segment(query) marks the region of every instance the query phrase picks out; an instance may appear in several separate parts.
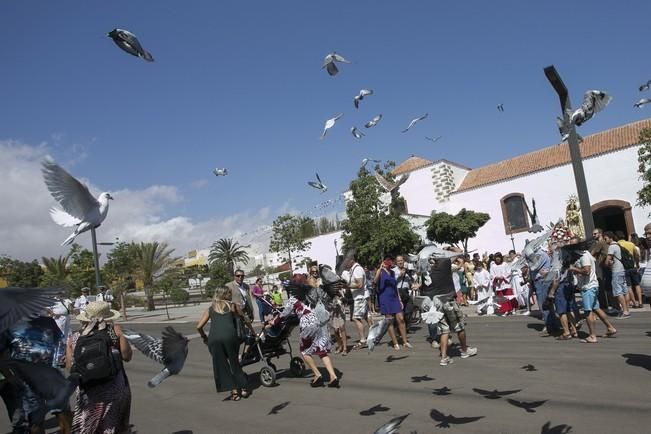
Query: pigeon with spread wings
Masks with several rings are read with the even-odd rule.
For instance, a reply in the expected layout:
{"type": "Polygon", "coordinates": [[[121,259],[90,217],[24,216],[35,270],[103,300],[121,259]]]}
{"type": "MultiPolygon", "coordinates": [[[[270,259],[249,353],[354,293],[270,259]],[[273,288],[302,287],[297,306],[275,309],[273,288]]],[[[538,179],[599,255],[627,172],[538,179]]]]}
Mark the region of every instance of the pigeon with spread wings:
{"type": "Polygon", "coordinates": [[[316,189],[321,191],[323,193],[327,191],[327,186],[322,182],[320,177],[319,176],[317,172],[316,175],[317,181],[310,181],[309,180],[308,185],[316,189]]]}
{"type": "Polygon", "coordinates": [[[409,129],[413,127],[416,123],[425,119],[428,117],[428,113],[425,113],[425,114],[410,121],[410,122],[407,128],[403,130],[402,129],[402,133],[406,133],[409,129]]]}
{"type": "Polygon", "coordinates": [[[371,119],[370,121],[365,124],[365,128],[370,128],[376,126],[382,118],[382,114],[379,114],[371,119]]]}
{"type": "Polygon", "coordinates": [[[396,417],[392,419],[388,422],[379,427],[373,434],[395,434],[400,427],[402,423],[410,414],[405,415],[396,417]]]}
{"type": "Polygon", "coordinates": [[[447,415],[433,408],[430,412],[430,416],[434,421],[440,422],[435,426],[442,428],[449,428],[451,424],[465,424],[475,422],[485,417],[484,416],[470,417],[458,417],[451,415],[447,415]]]}
{"type": "Polygon", "coordinates": [[[643,98],[633,105],[633,106],[637,108],[640,108],[645,105],[651,102],[651,99],[647,98],[643,98]]]}
{"type": "Polygon", "coordinates": [[[45,183],[52,196],[60,205],[62,209],[51,207],[50,214],[54,222],[65,227],[77,226],[74,231],[61,245],[71,244],[78,235],[93,228],[99,227],[106,217],[109,209],[109,201],[114,198],[107,192],[103,192],[96,199],[92,196],[87,187],[80,182],[57,164],[49,160],[45,160],[42,164],[42,171],[45,183]]]}
{"type": "Polygon", "coordinates": [[[215,168],[213,171],[214,175],[217,176],[227,176],[228,174],[228,170],[225,168],[215,168]]]}
{"type": "Polygon", "coordinates": [[[434,138],[433,138],[426,136],[425,137],[426,139],[433,142],[436,142],[442,138],[444,136],[438,136],[434,138]]]}
{"type": "Polygon", "coordinates": [[[352,135],[357,139],[359,140],[362,139],[363,136],[366,136],[360,130],[355,127],[352,127],[351,130],[352,135]]]}
{"type": "Polygon", "coordinates": [[[323,131],[321,135],[321,139],[324,139],[326,135],[328,130],[334,126],[337,120],[341,118],[343,115],[343,113],[339,113],[332,118],[328,119],[325,123],[323,131]]]}
{"type": "Polygon", "coordinates": [[[354,105],[357,110],[359,107],[359,102],[364,99],[364,97],[368,96],[373,95],[373,90],[369,89],[361,89],[358,94],[354,97],[354,105]]]}
{"type": "Polygon", "coordinates": [[[374,176],[377,181],[384,190],[388,192],[392,192],[407,181],[409,177],[409,174],[402,175],[401,177],[397,179],[395,183],[390,182],[385,178],[376,170],[374,172],[374,176]]]}
{"type": "Polygon", "coordinates": [[[642,92],[649,90],[649,89],[651,86],[651,80],[648,80],[648,81],[640,86],[639,87],[639,91],[642,92]]]}
{"type": "Polygon", "coordinates": [[[188,353],[188,339],[184,336],[176,331],[170,325],[163,330],[161,339],[156,338],[142,333],[132,332],[124,332],[127,339],[141,352],[147,357],[165,366],[159,374],[147,382],[148,386],[152,388],[157,386],[169,376],[179,374],[183,367],[188,353]]]}
{"type": "Polygon", "coordinates": [[[612,99],[613,98],[601,90],[592,90],[585,93],[583,102],[579,108],[568,114],[570,118],[570,122],[577,126],[579,126],[591,119],[595,114],[601,111],[609,104],[612,99]]]}
{"type": "Polygon", "coordinates": [[[0,288],[0,333],[12,327],[14,324],[22,319],[43,315],[46,309],[51,307],[55,302],[54,297],[62,293],[62,289],[52,288],[24,288],[8,287],[6,288],[0,288]]]}
{"type": "Polygon", "coordinates": [[[342,63],[350,64],[351,62],[347,60],[342,56],[333,51],[333,52],[325,56],[324,61],[322,68],[326,68],[326,70],[330,76],[335,76],[339,71],[336,65],[337,62],[342,63]]]}
{"type": "Polygon", "coordinates": [[[137,57],[139,57],[146,61],[150,62],[154,62],[153,56],[143,48],[136,36],[127,30],[115,28],[106,35],[111,38],[117,46],[127,53],[137,57]]]}

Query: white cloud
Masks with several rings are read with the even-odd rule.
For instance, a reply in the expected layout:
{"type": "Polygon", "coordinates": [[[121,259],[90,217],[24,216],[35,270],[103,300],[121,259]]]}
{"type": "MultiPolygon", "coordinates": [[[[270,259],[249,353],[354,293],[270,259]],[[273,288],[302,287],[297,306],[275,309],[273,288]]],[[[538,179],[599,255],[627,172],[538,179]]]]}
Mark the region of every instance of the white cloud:
{"type": "MultiPolygon", "coordinates": [[[[267,250],[269,232],[258,228],[271,222],[272,212],[270,208],[242,212],[222,218],[215,218],[203,221],[195,221],[189,216],[174,215],[175,206],[183,201],[183,197],[177,186],[156,185],[140,190],[126,190],[111,191],[115,198],[110,204],[109,216],[98,230],[98,242],[112,241],[117,237],[124,241],[167,241],[181,256],[191,249],[208,247],[213,241],[222,237],[233,237],[245,244],[250,244],[257,250],[267,250]]],[[[47,190],[42,179],[40,164],[50,150],[47,144],[33,146],[10,140],[0,141],[0,161],[3,171],[3,180],[0,184],[0,253],[24,260],[29,260],[43,256],[56,256],[67,253],[68,249],[59,245],[72,230],[58,226],[49,218],[48,209],[56,203],[47,190]]],[[[90,249],[90,234],[82,234],[76,241],[90,249]]],[[[89,188],[94,195],[104,190],[89,183],[89,188]]]]}

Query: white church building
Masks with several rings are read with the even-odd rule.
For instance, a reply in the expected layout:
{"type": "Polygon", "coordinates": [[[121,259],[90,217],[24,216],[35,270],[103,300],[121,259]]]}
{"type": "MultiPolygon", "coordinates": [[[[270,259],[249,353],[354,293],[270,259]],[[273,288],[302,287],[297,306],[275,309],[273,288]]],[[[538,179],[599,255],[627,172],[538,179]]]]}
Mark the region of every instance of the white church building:
{"type": "MultiPolygon", "coordinates": [[[[577,195],[568,144],[563,143],[474,169],[467,167],[460,163],[444,160],[433,161],[413,155],[393,169],[394,175],[409,174],[409,178],[399,189],[407,204],[408,217],[418,228],[433,211],[455,214],[463,208],[490,214],[490,219],[469,242],[468,248],[481,253],[499,251],[506,252],[512,248],[511,236],[517,250],[521,250],[526,240],[537,236],[528,232],[531,222],[525,203],[531,208],[534,198],[540,223],[544,226],[565,217],[566,204],[571,195],[577,195]]],[[[638,165],[637,156],[639,134],[642,129],[651,127],[650,118],[585,137],[580,147],[595,226],[607,230],[641,234],[643,226],[650,221],[649,215],[650,209],[636,206],[637,192],[642,186],[637,169],[638,165]]],[[[340,231],[310,239],[312,247],[301,255],[318,261],[334,265],[337,252],[341,253],[342,243],[340,231]]],[[[422,226],[418,232],[423,233],[422,226]]]]}

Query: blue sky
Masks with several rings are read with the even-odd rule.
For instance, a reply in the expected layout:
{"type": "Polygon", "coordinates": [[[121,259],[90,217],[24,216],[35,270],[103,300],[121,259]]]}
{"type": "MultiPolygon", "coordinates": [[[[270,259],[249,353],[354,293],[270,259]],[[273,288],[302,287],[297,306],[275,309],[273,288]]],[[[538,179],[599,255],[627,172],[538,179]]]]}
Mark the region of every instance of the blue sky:
{"type": "Polygon", "coordinates": [[[603,89],[615,97],[610,106],[579,130],[584,135],[647,117],[651,108],[636,110],[631,107],[641,96],[636,87],[651,77],[648,28],[651,5],[648,1],[609,2],[525,1],[287,1],[114,1],[109,2],[87,1],[7,1],[0,3],[0,57],[2,64],[0,87],[0,139],[32,144],[47,142],[55,158],[65,163],[81,152],[71,171],[105,190],[144,189],[153,185],[177,186],[183,199],[164,210],[165,217],[184,215],[197,220],[224,217],[269,206],[272,218],[283,207],[304,210],[346,189],[364,156],[401,161],[413,153],[430,159],[444,158],[475,167],[559,142],[554,119],[559,113],[558,99],[543,75],[543,67],[554,63],[570,90],[575,107],[587,89],[603,89]],[[130,29],[157,61],[150,64],[120,51],[105,34],[115,27],[130,29]],[[341,66],[337,77],[329,77],[321,67],[323,56],[334,49],[355,63],[341,66]],[[379,112],[385,118],[358,143],[348,131],[352,125],[359,127],[379,112]],[[317,170],[332,193],[321,194],[305,185],[317,170]],[[339,112],[345,113],[324,141],[318,140],[325,120],[339,112]],[[376,93],[363,101],[360,110],[353,109],[352,98],[360,88],[372,88],[376,93]],[[409,120],[427,112],[430,117],[402,135],[409,120]],[[210,172],[216,166],[229,168],[230,176],[216,179],[210,172]],[[435,145],[423,137],[444,135],[435,145]],[[495,110],[498,103],[504,103],[505,113],[495,110]]]}

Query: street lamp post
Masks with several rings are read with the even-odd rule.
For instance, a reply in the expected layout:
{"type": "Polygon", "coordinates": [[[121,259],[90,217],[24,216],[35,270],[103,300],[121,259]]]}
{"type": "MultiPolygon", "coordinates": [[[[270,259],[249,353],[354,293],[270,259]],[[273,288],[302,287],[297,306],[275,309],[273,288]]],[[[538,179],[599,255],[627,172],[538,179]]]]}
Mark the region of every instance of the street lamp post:
{"type": "Polygon", "coordinates": [[[93,254],[94,259],[95,271],[96,287],[100,287],[101,283],[98,252],[97,249],[97,243],[96,236],[95,227],[91,227],[90,231],[91,231],[92,244],[93,254]]]}
{"type": "Polygon", "coordinates": [[[583,223],[586,234],[591,234],[594,228],[594,224],[582,160],[575,126],[570,123],[569,114],[571,107],[568,90],[553,65],[544,68],[545,75],[558,95],[559,95],[563,118],[565,123],[570,125],[568,143],[574,175],[576,187],[579,199],[583,223]]]}

